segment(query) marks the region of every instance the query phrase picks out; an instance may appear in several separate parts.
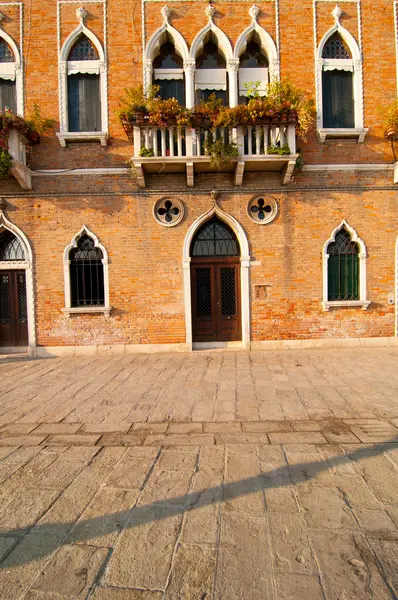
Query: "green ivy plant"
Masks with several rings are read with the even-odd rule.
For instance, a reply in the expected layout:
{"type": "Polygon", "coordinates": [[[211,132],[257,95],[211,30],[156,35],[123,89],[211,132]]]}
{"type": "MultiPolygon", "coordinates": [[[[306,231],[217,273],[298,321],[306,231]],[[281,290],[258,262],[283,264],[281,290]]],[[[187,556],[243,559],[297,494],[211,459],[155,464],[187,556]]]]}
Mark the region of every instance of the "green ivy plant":
{"type": "Polygon", "coordinates": [[[239,156],[237,144],[233,142],[226,142],[221,138],[215,140],[212,134],[209,134],[204,144],[204,152],[206,156],[209,156],[211,166],[220,170],[223,165],[231,163],[231,159],[239,156]]]}
{"type": "Polygon", "coordinates": [[[278,155],[290,155],[291,153],[290,149],[288,144],[285,144],[281,146],[272,145],[267,147],[267,154],[278,155]]]}
{"type": "Polygon", "coordinates": [[[143,147],[139,152],[139,156],[142,157],[153,157],[154,155],[154,151],[145,147],[143,147]]]}

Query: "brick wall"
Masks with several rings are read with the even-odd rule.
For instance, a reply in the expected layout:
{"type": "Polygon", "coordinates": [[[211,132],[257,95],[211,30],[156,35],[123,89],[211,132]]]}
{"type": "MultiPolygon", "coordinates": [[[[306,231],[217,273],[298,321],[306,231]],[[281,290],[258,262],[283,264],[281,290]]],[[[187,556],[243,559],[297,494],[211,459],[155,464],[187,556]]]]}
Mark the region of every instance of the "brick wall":
{"type": "MultiPolygon", "coordinates": [[[[24,193],[14,179],[0,183],[0,193],[8,197],[7,216],[27,234],[34,252],[36,313],[38,345],[168,343],[185,342],[185,325],[182,268],[182,247],[189,225],[212,205],[208,191],[214,187],[222,190],[219,204],[242,224],[249,241],[253,265],[250,270],[252,340],[394,336],[394,306],[387,304],[387,296],[394,291],[395,255],[398,221],[392,170],[378,171],[302,171],[286,189],[275,175],[246,174],[242,189],[234,188],[231,173],[196,175],[194,189],[187,188],[185,175],[148,175],[146,190],[140,191],[133,176],[35,176],[33,193],[24,193]],[[109,318],[99,315],[66,317],[60,310],[64,306],[63,251],[84,223],[94,232],[109,251],[110,300],[113,310],[109,318]],[[368,299],[373,301],[369,309],[334,309],[327,313],[322,310],[322,248],[332,231],[345,218],[365,242],[368,252],[367,275],[368,299]],[[186,206],[186,217],[178,227],[165,229],[158,225],[151,214],[154,201],[167,193],[176,193],[186,206]],[[277,219],[264,227],[249,220],[245,206],[254,193],[262,190],[277,197],[280,209],[277,219]],[[259,299],[252,298],[255,284],[266,284],[267,296],[259,299]]],[[[133,151],[113,113],[124,88],[142,80],[142,41],[141,2],[134,1],[123,3],[107,0],[110,142],[106,149],[96,143],[70,144],[63,150],[54,134],[44,136],[32,155],[32,169],[64,169],[123,166],[133,151]]],[[[395,37],[392,0],[377,1],[377,19],[374,3],[362,1],[362,37],[364,57],[364,91],[365,125],[370,129],[363,145],[350,140],[335,140],[320,144],[313,130],[305,143],[299,143],[306,164],[341,164],[392,163],[391,146],[385,141],[377,106],[391,102],[396,93],[395,37]]],[[[25,103],[28,114],[36,101],[44,116],[58,119],[57,6],[56,0],[24,2],[25,103]]],[[[315,95],[313,11],[313,0],[279,0],[281,65],[282,74],[315,95]]],[[[206,23],[203,2],[171,2],[171,21],[190,45],[195,35],[206,23]]],[[[249,22],[249,2],[216,2],[215,22],[227,33],[232,45],[249,22]]],[[[97,2],[85,6],[89,13],[88,25],[103,43],[104,39],[103,3],[97,2]]],[[[62,43],[77,25],[75,4],[61,4],[60,38],[62,43]]],[[[333,3],[317,1],[318,41],[333,24],[333,3]]],[[[146,2],[145,7],[146,41],[161,24],[160,2],[146,2]]],[[[2,26],[19,43],[19,9],[0,3],[0,11],[7,16],[2,26]]],[[[275,5],[273,1],[261,3],[260,23],[276,39],[275,5]]],[[[344,2],[342,22],[358,40],[357,2],[344,2]]]]}

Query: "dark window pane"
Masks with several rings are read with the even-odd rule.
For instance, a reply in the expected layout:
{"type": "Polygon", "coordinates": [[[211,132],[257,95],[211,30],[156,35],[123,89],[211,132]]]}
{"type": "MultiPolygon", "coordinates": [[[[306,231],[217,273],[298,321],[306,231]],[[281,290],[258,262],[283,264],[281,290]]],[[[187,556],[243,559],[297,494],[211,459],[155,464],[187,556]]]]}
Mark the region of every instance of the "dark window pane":
{"type": "Polygon", "coordinates": [[[340,34],[335,33],[328,39],[324,46],[322,54],[322,58],[327,59],[351,59],[351,54],[349,49],[342,38],[340,34]]]}
{"type": "Polygon", "coordinates": [[[99,60],[99,56],[97,50],[90,40],[84,35],[81,35],[75,43],[72,48],[67,59],[70,61],[97,60],[99,60]]]}
{"type": "Polygon", "coordinates": [[[184,79],[174,80],[163,80],[159,79],[154,81],[154,84],[160,86],[159,94],[162,99],[176,98],[180,104],[185,105],[185,86],[184,79]]]}
{"type": "Polygon", "coordinates": [[[202,101],[206,102],[209,98],[211,94],[215,94],[216,98],[222,100],[225,106],[228,106],[228,91],[226,90],[202,90],[198,89],[200,90],[196,90],[196,103],[198,104],[202,101]]]}
{"type": "Polygon", "coordinates": [[[221,68],[226,68],[226,63],[225,59],[219,51],[217,46],[214,42],[210,41],[203,46],[203,50],[201,55],[196,59],[196,68],[212,69],[221,68]]]}
{"type": "Polygon", "coordinates": [[[210,268],[198,268],[195,270],[196,282],[196,317],[211,317],[212,312],[211,307],[211,273],[210,268]]]}
{"type": "Polygon", "coordinates": [[[236,274],[236,269],[233,267],[226,267],[220,269],[221,285],[221,314],[224,316],[232,316],[236,315],[236,284],[235,280],[236,274]]]}
{"type": "Polygon", "coordinates": [[[18,319],[20,323],[27,323],[27,302],[26,285],[26,281],[25,272],[20,272],[22,273],[18,273],[17,279],[18,291],[18,319]]]}
{"type": "Polygon", "coordinates": [[[9,62],[15,62],[15,58],[12,50],[9,45],[8,45],[4,39],[0,38],[0,63],[9,62]]]}
{"type": "Polygon", "coordinates": [[[104,283],[104,274],[102,261],[103,257],[102,251],[94,246],[93,240],[85,234],[78,241],[77,248],[73,248],[70,252],[69,256],[70,260],[70,272],[71,304],[72,307],[96,306],[104,306],[105,302],[104,283]]]}
{"type": "Polygon", "coordinates": [[[268,67],[268,61],[266,57],[263,53],[259,44],[254,41],[250,41],[247,45],[245,52],[241,55],[240,60],[240,68],[257,68],[268,67]]]}
{"type": "Polygon", "coordinates": [[[240,253],[237,239],[233,231],[225,223],[221,222],[218,218],[214,217],[203,225],[198,231],[193,240],[191,246],[191,256],[239,256],[240,253]]]}
{"type": "Polygon", "coordinates": [[[359,300],[359,251],[358,244],[352,241],[349,232],[344,228],[337,233],[335,241],[329,245],[327,251],[329,255],[328,264],[328,301],[334,301],[359,300]]]}
{"type": "Polygon", "coordinates": [[[5,108],[9,108],[12,112],[17,113],[16,98],[16,86],[15,81],[12,81],[0,79],[0,111],[4,110],[5,108]]]}
{"type": "Polygon", "coordinates": [[[101,131],[101,110],[99,80],[99,75],[91,74],[77,74],[68,76],[68,120],[70,132],[88,131],[92,132],[97,131],[101,131]]]}
{"type": "Polygon", "coordinates": [[[159,55],[154,59],[153,64],[153,68],[158,69],[162,68],[167,69],[174,69],[183,68],[183,61],[181,57],[176,53],[174,45],[169,41],[161,47],[159,55]]]}
{"type": "Polygon", "coordinates": [[[25,255],[23,246],[20,240],[11,232],[7,230],[3,230],[3,231],[0,235],[0,261],[12,261],[25,260],[25,255]]]}
{"type": "Polygon", "coordinates": [[[323,72],[323,126],[326,128],[351,128],[355,127],[353,90],[353,76],[352,72],[334,70],[323,72]]]}
{"type": "Polygon", "coordinates": [[[11,319],[11,315],[9,297],[9,276],[6,274],[0,274],[0,324],[6,324],[10,323],[11,319]]]}

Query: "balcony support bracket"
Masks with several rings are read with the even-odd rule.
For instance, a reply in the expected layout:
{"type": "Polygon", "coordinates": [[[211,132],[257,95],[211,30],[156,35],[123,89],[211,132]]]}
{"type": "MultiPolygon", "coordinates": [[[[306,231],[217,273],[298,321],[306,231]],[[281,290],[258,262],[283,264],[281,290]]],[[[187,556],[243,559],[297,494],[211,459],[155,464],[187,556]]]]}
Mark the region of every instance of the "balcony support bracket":
{"type": "Polygon", "coordinates": [[[193,162],[187,162],[186,164],[187,184],[188,187],[193,187],[194,185],[194,166],[193,162]]]}
{"type": "Polygon", "coordinates": [[[296,160],[292,160],[288,162],[287,163],[283,170],[282,175],[282,184],[285,185],[291,183],[292,178],[294,170],[296,164],[296,160]]]}
{"type": "Polygon", "coordinates": [[[13,160],[12,166],[10,170],[11,174],[13,175],[20,185],[24,190],[32,190],[32,181],[31,172],[28,167],[17,160],[13,160]]]}
{"type": "Polygon", "coordinates": [[[140,188],[145,188],[146,186],[145,179],[145,175],[143,165],[139,162],[133,162],[134,166],[137,180],[137,183],[140,188]]]}
{"type": "Polygon", "coordinates": [[[239,160],[236,165],[235,171],[234,174],[234,184],[237,186],[241,186],[243,182],[243,178],[245,166],[245,162],[243,160],[239,160]]]}

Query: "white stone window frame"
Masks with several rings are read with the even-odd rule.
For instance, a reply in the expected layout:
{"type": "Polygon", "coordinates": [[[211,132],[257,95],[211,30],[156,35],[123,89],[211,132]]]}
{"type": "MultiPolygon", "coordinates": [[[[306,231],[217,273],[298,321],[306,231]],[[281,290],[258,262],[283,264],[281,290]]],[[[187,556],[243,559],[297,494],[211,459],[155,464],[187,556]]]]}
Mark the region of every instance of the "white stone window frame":
{"type": "Polygon", "coordinates": [[[368,129],[364,127],[363,92],[363,61],[361,51],[354,37],[346,28],[341,25],[340,20],[341,12],[336,10],[332,12],[335,17],[335,25],[325,33],[317,49],[316,66],[317,127],[318,137],[323,144],[327,138],[357,138],[359,143],[363,143],[368,129]],[[322,73],[326,70],[335,70],[353,71],[353,86],[354,112],[355,128],[325,128],[323,125],[323,104],[322,73]],[[340,34],[342,38],[347,45],[351,53],[352,59],[323,59],[322,56],[324,47],[330,37],[336,33],[340,34]]]}
{"type": "Polygon", "coordinates": [[[28,355],[35,358],[37,345],[36,338],[35,304],[34,297],[34,278],[33,255],[31,246],[26,236],[15,224],[8,220],[2,211],[0,213],[0,234],[5,230],[9,231],[18,238],[24,250],[25,260],[21,261],[0,261],[0,271],[11,270],[25,270],[26,284],[27,304],[28,326],[28,355]]]}
{"type": "Polygon", "coordinates": [[[17,115],[23,116],[24,112],[23,93],[23,71],[20,53],[16,43],[4,30],[0,29],[0,36],[10,47],[14,55],[14,62],[4,63],[0,63],[0,79],[15,81],[16,93],[16,99],[17,115]]]}
{"type": "Polygon", "coordinates": [[[112,309],[110,305],[109,292],[109,281],[108,254],[105,246],[101,244],[97,236],[84,224],[79,232],[74,235],[69,245],[65,248],[63,257],[64,277],[65,307],[60,310],[68,317],[73,314],[92,314],[101,313],[108,317],[112,309]],[[72,307],[71,302],[70,266],[71,262],[69,256],[72,249],[77,248],[78,241],[84,234],[92,239],[95,247],[101,250],[103,255],[102,261],[104,281],[104,306],[72,307]]]}
{"type": "Polygon", "coordinates": [[[322,305],[326,313],[330,308],[355,307],[366,310],[371,303],[367,298],[367,290],[366,267],[367,251],[366,246],[362,239],[358,236],[357,231],[344,220],[333,230],[330,238],[326,241],[323,247],[323,298],[322,305]],[[334,243],[338,232],[344,228],[347,230],[351,236],[351,240],[359,245],[359,300],[335,301],[328,300],[328,263],[329,257],[328,250],[329,244],[334,243]]]}
{"type": "Polygon", "coordinates": [[[66,142],[100,141],[101,146],[106,146],[109,135],[107,87],[107,63],[103,47],[96,35],[82,22],[81,22],[77,28],[69,34],[62,47],[59,58],[59,99],[60,121],[60,132],[56,134],[62,147],[66,147],[66,142]],[[68,88],[67,79],[70,74],[83,73],[98,74],[100,81],[101,121],[101,132],[68,132],[68,88]],[[82,33],[94,44],[99,56],[99,60],[81,61],[68,61],[69,54],[74,44],[82,33]]]}
{"type": "MultiPolygon", "coordinates": [[[[236,105],[239,100],[238,78],[240,59],[241,55],[245,52],[249,38],[251,37],[254,32],[258,34],[261,42],[261,48],[265,53],[269,63],[268,72],[270,81],[279,79],[280,73],[280,65],[278,49],[272,37],[257,21],[260,10],[255,4],[248,10],[253,22],[244,30],[237,40],[234,51],[234,60],[237,61],[238,68],[236,72],[236,83],[233,81],[233,90],[237,89],[236,105]]],[[[232,83],[230,79],[230,86],[232,89],[232,83]]],[[[236,101],[234,97],[232,101],[236,101]]]]}

